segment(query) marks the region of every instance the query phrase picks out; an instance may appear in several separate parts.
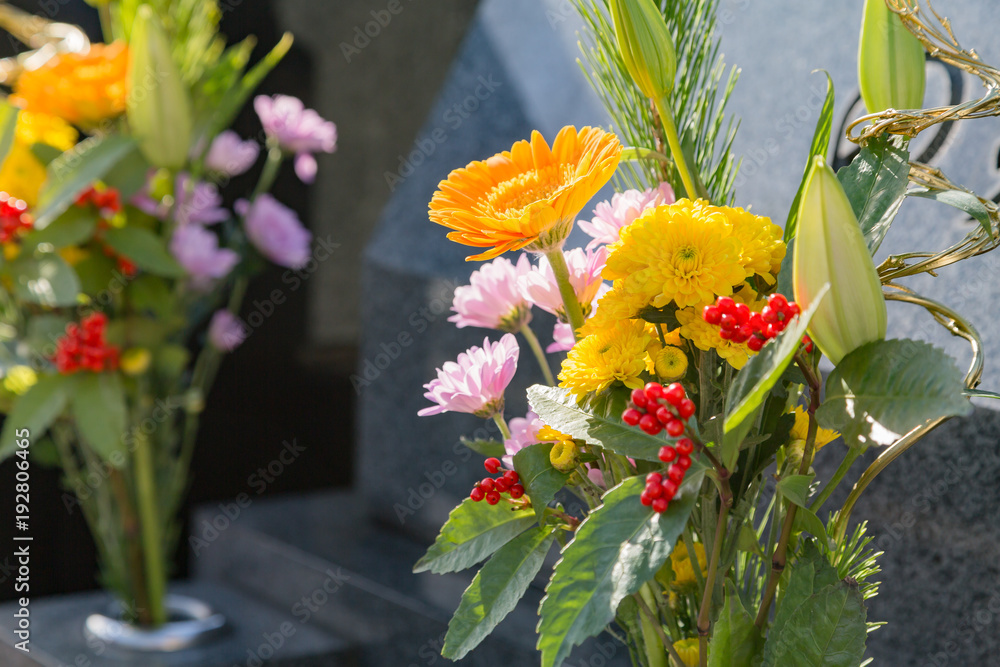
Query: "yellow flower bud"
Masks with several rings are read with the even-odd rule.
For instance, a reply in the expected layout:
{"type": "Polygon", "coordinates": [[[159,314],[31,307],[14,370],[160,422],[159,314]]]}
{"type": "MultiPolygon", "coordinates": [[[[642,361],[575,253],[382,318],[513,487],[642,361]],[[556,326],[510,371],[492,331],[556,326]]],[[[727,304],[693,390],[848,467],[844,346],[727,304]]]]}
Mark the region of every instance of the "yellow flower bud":
{"type": "Polygon", "coordinates": [[[860,40],[858,61],[859,81],[862,98],[869,112],[876,113],[889,109],[922,109],[926,82],[926,70],[924,48],[918,39],[906,29],[898,15],[887,7],[886,0],[866,0],[860,40]]]}
{"type": "Polygon", "coordinates": [[[700,643],[698,638],[681,639],[674,643],[673,647],[678,655],[684,663],[684,667],[697,667],[700,662],[700,643]]]}
{"type": "Polygon", "coordinates": [[[886,337],[887,312],[878,274],[847,195],[833,171],[822,156],[816,156],[811,167],[801,201],[793,261],[793,278],[795,299],[804,311],[809,307],[828,283],[830,288],[811,320],[808,333],[824,354],[835,364],[853,350],[865,344],[886,337]]]}
{"type": "Polygon", "coordinates": [[[553,446],[550,452],[550,461],[554,468],[562,472],[569,472],[575,469],[578,464],[578,448],[573,440],[566,439],[557,441],[553,446]]]}
{"type": "Polygon", "coordinates": [[[137,348],[131,348],[123,352],[120,361],[120,367],[125,374],[130,375],[139,375],[145,372],[149,368],[152,358],[150,351],[146,348],[139,347],[137,348]]]}
{"type": "Polygon", "coordinates": [[[644,95],[658,101],[672,90],[677,67],[677,60],[672,37],[663,17],[653,0],[610,0],[610,9],[619,49],[626,67],[631,76],[644,95]]]}
{"type": "Polygon", "coordinates": [[[187,160],[192,138],[192,117],[188,91],[172,58],[170,44],[161,22],[152,7],[144,4],[139,8],[134,21],[131,36],[128,79],[127,116],[130,128],[137,139],[143,155],[155,166],[177,169],[183,166],[187,160]]]}

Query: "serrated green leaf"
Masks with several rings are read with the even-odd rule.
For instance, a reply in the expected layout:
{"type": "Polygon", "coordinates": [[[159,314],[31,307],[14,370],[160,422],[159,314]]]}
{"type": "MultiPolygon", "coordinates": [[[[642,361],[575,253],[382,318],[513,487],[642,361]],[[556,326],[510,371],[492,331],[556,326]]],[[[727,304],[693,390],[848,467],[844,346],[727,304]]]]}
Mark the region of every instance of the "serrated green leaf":
{"type": "Polygon", "coordinates": [[[135,147],[135,139],[124,135],[108,135],[88,138],[52,161],[48,166],[46,183],[40,195],[38,204],[35,210],[35,229],[43,229],[67,209],[81,192],[95,181],[100,179],[135,147]]]}
{"type": "Polygon", "coordinates": [[[462,437],[460,440],[463,445],[487,458],[493,457],[498,458],[503,457],[506,453],[503,442],[492,440],[472,440],[462,437]]]}
{"type": "Polygon", "coordinates": [[[41,244],[48,244],[57,249],[83,243],[91,238],[97,225],[98,217],[95,211],[88,207],[72,207],[67,210],[44,229],[34,230],[23,239],[23,251],[28,252],[32,251],[41,244]]]}
{"type": "Polygon", "coordinates": [[[705,469],[692,467],[678,493],[665,512],[659,515],[639,502],[639,496],[646,486],[643,477],[629,478],[605,494],[602,506],[594,510],[578,528],[574,539],[565,548],[553,574],[540,608],[538,649],[542,652],[541,667],[559,667],[569,655],[573,647],[601,631],[615,616],[619,603],[653,578],[669,556],[689,517],[700,490],[705,469]]]}
{"type": "Polygon", "coordinates": [[[817,122],[804,173],[797,192],[791,205],[784,230],[784,241],[787,243],[795,237],[798,220],[799,205],[801,200],[814,157],[820,155],[825,156],[828,152],[833,121],[834,101],[834,87],[832,79],[828,73],[824,71],[827,78],[827,94],[817,122]]]}
{"type": "Polygon", "coordinates": [[[850,165],[837,172],[837,177],[846,192],[870,251],[874,255],[889,229],[905,197],[909,171],[909,153],[901,143],[903,139],[893,136],[880,136],[865,145],[850,165]]]}
{"type": "Polygon", "coordinates": [[[866,610],[857,584],[839,580],[836,570],[810,541],[806,546],[803,557],[793,562],[787,592],[780,602],[774,623],[765,643],[762,667],[857,667],[864,658],[866,634],[866,610]]]}
{"type": "Polygon", "coordinates": [[[769,343],[740,370],[726,396],[726,404],[724,430],[728,432],[734,429],[759,408],[770,390],[780,378],[792,360],[801,343],[813,315],[821,304],[829,289],[828,284],[807,309],[794,319],[778,337],[769,343]]]}
{"type": "Polygon", "coordinates": [[[6,266],[5,272],[13,283],[15,295],[21,300],[49,307],[69,307],[77,304],[77,297],[81,290],[79,280],[75,272],[57,253],[41,253],[34,255],[23,255],[6,266]]]}
{"type": "Polygon", "coordinates": [[[503,502],[492,506],[484,501],[476,502],[468,497],[453,510],[435,542],[413,568],[414,573],[428,571],[438,574],[461,571],[476,564],[491,555],[508,542],[529,528],[535,521],[535,514],[522,511],[513,511],[511,505],[503,502]]]}
{"type": "Polygon", "coordinates": [[[754,658],[762,648],[763,642],[750,614],[744,607],[732,582],[727,580],[724,606],[713,627],[713,634],[709,644],[707,657],[708,667],[751,667],[754,658]]]}
{"type": "MultiPolygon", "coordinates": [[[[79,377],[71,398],[71,412],[81,436],[102,459],[110,462],[112,452],[123,451],[123,437],[127,424],[127,412],[124,390],[118,375],[110,373],[83,373],[79,377]]],[[[125,463],[123,456],[119,463],[125,463]]]]}
{"type": "Polygon", "coordinates": [[[912,429],[931,420],[953,416],[966,416],[972,412],[973,406],[964,394],[965,388],[963,377],[954,360],[943,351],[923,341],[896,339],[869,343],[848,354],[829,376],[826,385],[826,398],[815,415],[822,425],[840,431],[848,445],[869,444],[888,445],[912,429]]]}
{"type": "Polygon", "coordinates": [[[594,413],[579,404],[573,394],[564,388],[536,385],[527,389],[528,400],[534,412],[549,426],[572,437],[629,457],[657,462],[659,449],[665,444],[662,438],[648,435],[639,429],[625,425],[619,416],[606,416],[594,413]]]}
{"type": "Polygon", "coordinates": [[[0,439],[0,461],[12,454],[16,448],[16,432],[23,429],[28,431],[30,438],[40,438],[48,428],[63,412],[68,402],[75,378],[61,375],[43,376],[22,396],[18,398],[10,412],[6,417],[0,439]]]}
{"type": "Polygon", "coordinates": [[[455,661],[462,659],[470,651],[480,644],[515,607],[541,568],[555,538],[553,529],[539,526],[536,530],[525,532],[498,550],[476,575],[463,596],[459,607],[450,621],[442,652],[443,657],[455,661]]]}
{"type": "Polygon", "coordinates": [[[972,217],[977,220],[988,235],[992,235],[991,222],[988,209],[975,194],[961,190],[930,190],[926,188],[917,188],[907,192],[907,195],[929,199],[943,203],[968,213],[972,217]]]}
{"type": "Polygon", "coordinates": [[[147,230],[135,227],[122,227],[108,230],[105,234],[105,241],[116,253],[125,257],[134,263],[139,268],[164,277],[177,278],[184,276],[184,270],[170,254],[161,238],[147,230]]]}
{"type": "Polygon", "coordinates": [[[783,478],[777,483],[777,489],[781,495],[799,507],[808,507],[808,500],[810,493],[810,487],[816,475],[790,475],[783,478]]]}
{"type": "Polygon", "coordinates": [[[554,443],[540,443],[523,448],[514,455],[513,459],[514,467],[518,474],[527,494],[531,499],[537,518],[541,523],[545,509],[554,498],[556,493],[565,486],[570,474],[561,472],[551,465],[550,453],[554,443]]]}

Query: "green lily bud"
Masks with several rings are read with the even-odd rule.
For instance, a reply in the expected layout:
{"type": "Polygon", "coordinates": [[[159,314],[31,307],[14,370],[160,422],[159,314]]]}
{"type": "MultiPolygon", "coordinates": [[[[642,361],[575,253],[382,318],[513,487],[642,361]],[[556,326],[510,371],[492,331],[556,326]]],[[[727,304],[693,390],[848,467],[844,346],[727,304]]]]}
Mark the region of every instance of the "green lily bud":
{"type": "Polygon", "coordinates": [[[877,113],[889,109],[922,109],[926,84],[926,71],[924,49],[919,40],[905,28],[899,15],[888,8],[885,0],[866,0],[859,47],[859,81],[862,99],[870,113],[877,113]]]}
{"type": "Polygon", "coordinates": [[[151,6],[142,4],[137,13],[131,33],[127,104],[127,116],[130,127],[144,156],[155,166],[176,169],[181,168],[187,160],[192,137],[192,117],[188,91],[172,58],[170,45],[163,26],[151,6]]]}
{"type": "Polygon", "coordinates": [[[677,60],[672,37],[663,17],[653,0],[610,0],[610,9],[619,49],[628,72],[645,96],[658,101],[672,90],[677,68],[677,60]]]}
{"type": "Polygon", "coordinates": [[[793,279],[795,299],[803,310],[807,309],[828,283],[830,288],[811,320],[808,333],[824,354],[835,364],[853,350],[865,344],[886,337],[887,311],[878,274],[848,197],[833,171],[821,155],[813,160],[801,201],[793,261],[793,279]]]}

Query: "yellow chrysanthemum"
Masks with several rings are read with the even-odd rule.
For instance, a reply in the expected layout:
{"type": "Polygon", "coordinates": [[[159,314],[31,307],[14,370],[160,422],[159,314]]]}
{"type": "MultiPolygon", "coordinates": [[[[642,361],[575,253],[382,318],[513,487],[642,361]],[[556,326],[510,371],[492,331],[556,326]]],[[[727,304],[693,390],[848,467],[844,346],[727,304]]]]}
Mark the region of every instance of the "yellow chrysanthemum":
{"type": "Polygon", "coordinates": [[[649,372],[658,376],[661,381],[671,381],[679,379],[687,373],[688,361],[686,354],[678,347],[667,345],[661,349],[650,353],[648,366],[650,366],[649,372]]]}
{"type": "Polygon", "coordinates": [[[91,127],[106,119],[120,115],[125,111],[126,95],[126,76],[128,64],[128,51],[124,42],[115,42],[108,45],[95,43],[86,54],[59,54],[37,69],[25,71],[17,79],[11,101],[26,110],[50,114],[76,125],[91,127]]]}
{"type": "Polygon", "coordinates": [[[37,381],[37,375],[34,370],[27,366],[19,365],[10,368],[3,380],[3,388],[15,395],[24,395],[37,381]]]}
{"type": "Polygon", "coordinates": [[[601,297],[593,314],[579,331],[581,338],[592,334],[605,332],[615,326],[618,322],[635,318],[648,303],[642,295],[630,293],[625,289],[624,281],[620,280],[614,282],[613,288],[601,297]]]}
{"type": "Polygon", "coordinates": [[[648,346],[655,340],[647,330],[643,322],[634,320],[626,320],[617,323],[614,327],[603,332],[590,335],[580,341],[570,350],[559,375],[560,386],[568,388],[577,396],[603,390],[617,380],[632,389],[642,387],[644,383],[640,376],[645,370],[645,360],[648,346]]]}
{"type": "MultiPolygon", "coordinates": [[[[694,567],[683,539],[676,546],[670,556],[671,567],[674,573],[672,585],[678,588],[685,588],[697,582],[694,571],[694,567]]],[[[707,574],[707,561],[705,547],[700,543],[694,543],[695,554],[703,579],[707,574]]]]}
{"type": "Polygon", "coordinates": [[[490,249],[466,260],[489,260],[509,250],[517,250],[530,245],[533,250],[543,251],[560,245],[569,233],[576,216],[586,204],[610,179],[618,165],[622,147],[617,137],[598,128],[566,126],[561,130],[550,147],[539,132],[533,132],[531,141],[518,141],[510,150],[451,172],[447,180],[441,182],[431,201],[429,216],[432,221],[454,230],[447,235],[449,239],[465,245],[490,249]]]}
{"type": "MultiPolygon", "coordinates": [[[[696,307],[677,311],[677,318],[681,325],[680,329],[681,335],[691,341],[698,349],[707,351],[713,349],[734,368],[740,370],[754,353],[744,344],[738,344],[721,338],[719,334],[719,328],[709,324],[703,320],[701,314],[703,307],[696,307]]],[[[747,304],[752,311],[760,312],[766,304],[765,300],[757,300],[757,295],[748,287],[744,287],[732,296],[735,302],[747,304]]]]}
{"type": "Polygon", "coordinates": [[[571,436],[554,429],[547,425],[545,425],[537,432],[537,438],[539,442],[554,442],[562,440],[572,440],[571,436]]]}
{"type": "Polygon", "coordinates": [[[75,129],[60,118],[48,114],[23,111],[18,116],[13,145],[0,167],[0,190],[25,201],[32,208],[37,202],[38,194],[47,176],[46,167],[31,151],[31,147],[37,143],[45,144],[63,151],[70,149],[76,142],[78,134],[75,129]]]}
{"type": "Polygon", "coordinates": [[[684,663],[685,667],[697,667],[700,663],[700,648],[699,639],[695,638],[690,638],[677,641],[673,644],[673,648],[684,663]]]}
{"type": "Polygon", "coordinates": [[[659,309],[673,301],[681,308],[711,302],[718,295],[728,295],[749,275],[741,262],[741,243],[732,233],[732,228],[724,212],[701,201],[682,200],[677,203],[650,209],[630,225],[622,229],[619,242],[611,246],[604,277],[611,280],[622,279],[626,290],[659,309]]]}
{"type": "Polygon", "coordinates": [[[748,273],[761,276],[768,285],[773,285],[786,253],[786,246],[783,240],[783,230],[777,225],[773,224],[769,218],[754,215],[741,208],[731,208],[726,207],[719,209],[724,212],[731,225],[733,234],[741,243],[741,263],[748,273]]]}
{"type": "MultiPolygon", "coordinates": [[[[802,441],[804,447],[804,442],[807,438],[809,421],[808,413],[800,406],[796,406],[794,410],[795,422],[790,433],[790,438],[791,442],[802,441]]],[[[827,444],[840,437],[840,433],[835,430],[818,427],[815,442],[815,451],[817,451],[827,444]]]]}

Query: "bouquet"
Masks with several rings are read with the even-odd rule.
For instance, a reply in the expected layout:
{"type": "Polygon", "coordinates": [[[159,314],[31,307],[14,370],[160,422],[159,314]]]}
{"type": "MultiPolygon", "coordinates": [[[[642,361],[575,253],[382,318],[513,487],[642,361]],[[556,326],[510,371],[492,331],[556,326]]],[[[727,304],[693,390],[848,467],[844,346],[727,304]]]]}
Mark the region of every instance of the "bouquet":
{"type": "MultiPolygon", "coordinates": [[[[27,490],[32,462],[57,461],[65,475],[67,509],[80,506],[97,543],[104,583],[123,603],[125,620],[153,628],[168,621],[165,598],[171,558],[179,538],[178,511],[185,492],[199,417],[223,355],[236,349],[251,331],[237,316],[249,279],[268,263],[298,269],[311,258],[311,236],[292,211],[267,193],[285,160],[293,158],[297,176],[309,183],[316,174],[315,154],[335,150],[336,128],[296,98],[257,96],[252,102],[261,122],[264,160],[255,188],[228,210],[219,189],[260,162],[261,145],[227,129],[254,91],[292,45],[288,34],[254,66],[248,67],[254,38],[227,47],[217,28],[222,13],[215,2],[121,0],[98,3],[107,42],[59,54],[20,72],[0,108],[0,283],[0,409],[6,416],[0,440],[0,458],[15,456],[19,480],[27,490]]],[[[16,511],[28,520],[27,492],[16,511]]]]}
{"type": "Polygon", "coordinates": [[[998,208],[924,164],[909,161],[909,140],[939,122],[1000,114],[999,72],[959,45],[946,20],[913,0],[867,0],[859,50],[859,79],[868,114],[854,121],[847,134],[860,148],[850,165],[835,173],[827,162],[834,94],[830,84],[801,183],[784,226],[734,205],[733,122],[724,109],[738,72],[726,76],[712,30],[717,2],[655,2],[651,0],[577,0],[587,27],[584,68],[614,119],[616,130],[565,127],[550,144],[537,133],[504,152],[452,172],[430,202],[430,219],[450,229],[449,239],[479,250],[468,259],[486,261],[455,294],[452,322],[503,332],[444,364],[427,387],[425,416],[453,410],[495,420],[505,440],[467,443],[484,456],[486,475],[454,511],[414,571],[457,572],[484,562],[463,596],[444,641],[443,656],[460,660],[516,606],[555,548],[560,558],[549,571],[537,629],[541,666],[559,667],[584,640],[607,630],[627,646],[634,664],[648,667],[865,665],[866,636],[880,624],[867,616],[866,601],[877,593],[879,565],[864,526],[850,523],[853,506],[880,471],[945,419],[971,413],[970,396],[997,396],[977,389],[983,364],[979,334],[957,311],[914,293],[902,280],[994,249],[998,243],[998,208]],[[967,211],[974,229],[953,248],[890,257],[876,267],[873,256],[907,197],[927,197],[967,211]],[[888,299],[919,307],[974,349],[972,365],[964,375],[945,352],[917,339],[886,340],[888,299]],[[923,109],[926,53],[981,77],[988,89],[983,98],[954,107],[923,109]],[[505,390],[520,360],[519,333],[550,382],[527,389],[530,413],[507,420],[505,390]],[[618,192],[578,226],[592,238],[586,248],[565,249],[565,241],[584,205],[613,177],[618,192]],[[529,326],[535,306],[558,317],[547,351],[529,326]],[[823,480],[812,466],[821,448],[834,451],[839,467],[823,480]],[[859,476],[851,465],[871,447],[881,453],[859,476]],[[854,485],[842,506],[827,502],[850,479],[854,485]],[[556,379],[546,354],[564,353],[556,379]]]}

